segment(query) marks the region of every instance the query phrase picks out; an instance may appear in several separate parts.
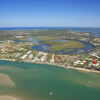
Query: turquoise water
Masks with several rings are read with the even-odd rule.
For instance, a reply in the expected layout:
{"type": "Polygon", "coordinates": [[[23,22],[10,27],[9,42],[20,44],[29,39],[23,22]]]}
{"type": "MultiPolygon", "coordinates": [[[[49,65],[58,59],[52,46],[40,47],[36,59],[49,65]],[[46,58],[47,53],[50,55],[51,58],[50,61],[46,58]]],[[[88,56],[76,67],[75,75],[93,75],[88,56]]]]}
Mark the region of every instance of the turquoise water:
{"type": "Polygon", "coordinates": [[[17,97],[20,97],[21,100],[100,100],[100,74],[94,73],[80,72],[75,70],[69,69],[68,70],[63,68],[47,65],[35,64],[27,63],[23,63],[7,61],[0,61],[0,73],[4,73],[8,75],[15,84],[15,87],[4,87],[0,86],[0,95],[9,95],[17,97]]]}

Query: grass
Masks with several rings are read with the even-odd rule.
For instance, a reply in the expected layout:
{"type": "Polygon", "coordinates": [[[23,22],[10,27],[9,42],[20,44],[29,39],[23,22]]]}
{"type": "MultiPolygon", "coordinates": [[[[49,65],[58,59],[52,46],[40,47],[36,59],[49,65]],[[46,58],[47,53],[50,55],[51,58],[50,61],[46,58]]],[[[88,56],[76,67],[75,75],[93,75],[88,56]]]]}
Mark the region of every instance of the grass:
{"type": "Polygon", "coordinates": [[[22,38],[18,39],[20,38],[15,39],[15,40],[28,42],[31,40],[29,40],[25,37],[24,37],[22,38]]]}
{"type": "Polygon", "coordinates": [[[74,50],[72,49],[68,49],[64,50],[66,52],[70,52],[74,50]]]}
{"type": "MultiPolygon", "coordinates": [[[[64,41],[62,42],[53,42],[55,43],[51,42],[53,43],[50,42],[51,50],[55,51],[59,51],[65,49],[70,49],[71,51],[75,48],[82,48],[83,46],[80,42],[76,41],[64,41]]],[[[48,41],[48,43],[49,43],[49,42],[48,41]]]]}
{"type": "Polygon", "coordinates": [[[55,37],[48,36],[44,36],[41,40],[43,41],[47,41],[53,39],[55,39],[55,37]]]}

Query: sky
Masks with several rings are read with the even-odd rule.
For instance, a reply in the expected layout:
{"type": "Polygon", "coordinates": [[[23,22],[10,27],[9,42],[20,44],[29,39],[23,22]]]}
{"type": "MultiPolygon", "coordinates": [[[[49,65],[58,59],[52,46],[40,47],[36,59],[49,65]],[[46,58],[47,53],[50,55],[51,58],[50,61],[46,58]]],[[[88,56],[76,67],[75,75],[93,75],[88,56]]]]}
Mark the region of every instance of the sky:
{"type": "Polygon", "coordinates": [[[100,27],[100,0],[0,0],[0,27],[100,27]]]}

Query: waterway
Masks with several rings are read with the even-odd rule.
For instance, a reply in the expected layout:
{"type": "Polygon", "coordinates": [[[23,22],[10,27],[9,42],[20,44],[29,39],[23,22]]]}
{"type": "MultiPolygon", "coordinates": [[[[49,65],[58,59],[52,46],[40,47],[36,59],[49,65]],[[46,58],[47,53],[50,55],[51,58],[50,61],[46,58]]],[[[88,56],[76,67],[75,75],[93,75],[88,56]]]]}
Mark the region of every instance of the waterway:
{"type": "Polygon", "coordinates": [[[95,28],[97,29],[92,28],[94,29],[76,29],[72,31],[75,31],[80,32],[93,33],[94,36],[96,37],[100,37],[100,28],[95,28]]]}
{"type": "Polygon", "coordinates": [[[18,97],[21,99],[19,100],[100,100],[100,74],[96,73],[81,72],[76,70],[60,68],[61,67],[47,65],[41,64],[35,64],[18,62],[6,61],[0,61],[0,73],[3,73],[8,75],[14,83],[16,85],[13,87],[6,87],[8,86],[3,87],[0,83],[0,95],[6,95],[18,97]]]}
{"type": "MultiPolygon", "coordinates": [[[[68,51],[63,51],[65,50],[69,50],[71,48],[64,49],[64,50],[56,51],[50,51],[50,45],[47,45],[49,44],[39,42],[39,40],[34,38],[29,38],[27,39],[31,41],[24,41],[16,40],[14,41],[18,43],[21,42],[28,42],[38,44],[40,45],[32,45],[31,48],[37,50],[38,51],[49,52],[63,54],[73,54],[84,53],[92,51],[94,48],[95,47],[91,44],[86,42],[76,40],[74,41],[82,42],[80,43],[84,46],[81,48],[76,48],[71,51],[66,52],[68,51]]],[[[70,40],[63,40],[55,39],[56,42],[68,41],[70,40]]],[[[41,38],[43,37],[38,37],[41,38]]],[[[51,39],[50,41],[52,41],[51,39]]]]}

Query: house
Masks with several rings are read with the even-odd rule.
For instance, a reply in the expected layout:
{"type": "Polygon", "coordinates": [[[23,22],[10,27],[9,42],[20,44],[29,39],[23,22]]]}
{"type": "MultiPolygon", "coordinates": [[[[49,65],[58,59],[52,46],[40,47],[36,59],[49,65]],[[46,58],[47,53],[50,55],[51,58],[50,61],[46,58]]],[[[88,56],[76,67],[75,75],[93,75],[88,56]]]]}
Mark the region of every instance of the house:
{"type": "Polygon", "coordinates": [[[20,58],[23,59],[24,59],[28,56],[26,55],[25,55],[20,58]]]}
{"type": "Polygon", "coordinates": [[[29,51],[26,53],[27,55],[31,53],[31,51],[29,51]]]}
{"type": "Polygon", "coordinates": [[[85,63],[81,62],[78,64],[82,65],[85,63]]]}
{"type": "Polygon", "coordinates": [[[83,59],[83,63],[86,63],[85,59],[84,61],[83,59]]]}
{"type": "Polygon", "coordinates": [[[98,65],[99,67],[99,63],[95,64],[92,65],[97,67],[98,65]]]}
{"type": "Polygon", "coordinates": [[[52,55],[52,59],[54,59],[55,55],[52,55]]]}
{"type": "Polygon", "coordinates": [[[74,62],[74,65],[80,64],[81,62],[82,61],[78,60],[74,62]]]}
{"type": "Polygon", "coordinates": [[[63,62],[64,60],[62,56],[61,55],[60,57],[63,62]]]}
{"type": "Polygon", "coordinates": [[[35,57],[33,61],[38,61],[41,60],[37,57],[35,57]]]}
{"type": "Polygon", "coordinates": [[[38,55],[45,55],[46,57],[47,53],[41,52],[40,52],[39,51],[38,55]]]}
{"type": "Polygon", "coordinates": [[[86,58],[85,57],[86,60],[93,61],[92,59],[86,58]]]}
{"type": "Polygon", "coordinates": [[[93,64],[91,61],[88,65],[88,67],[91,67],[93,64]]]}
{"type": "Polygon", "coordinates": [[[58,61],[58,57],[56,57],[56,63],[58,61]]]}
{"type": "Polygon", "coordinates": [[[29,58],[32,59],[33,58],[33,54],[29,54],[29,58]]]}
{"type": "Polygon", "coordinates": [[[46,57],[44,56],[42,56],[41,59],[42,62],[44,62],[46,57]]]}
{"type": "Polygon", "coordinates": [[[22,54],[19,53],[13,53],[13,56],[18,57],[22,54]]]}
{"type": "Polygon", "coordinates": [[[52,63],[54,63],[54,58],[53,58],[49,61],[52,63]]]}

